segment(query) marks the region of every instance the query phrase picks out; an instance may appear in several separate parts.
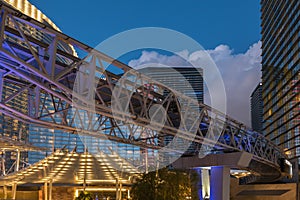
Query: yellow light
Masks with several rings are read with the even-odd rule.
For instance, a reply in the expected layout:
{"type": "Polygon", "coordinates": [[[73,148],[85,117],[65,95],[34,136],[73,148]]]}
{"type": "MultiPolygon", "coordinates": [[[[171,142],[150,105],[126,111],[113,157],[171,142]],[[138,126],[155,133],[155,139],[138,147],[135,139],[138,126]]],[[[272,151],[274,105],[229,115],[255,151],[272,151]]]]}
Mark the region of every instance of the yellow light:
{"type": "MultiPolygon", "coordinates": [[[[85,191],[116,191],[116,189],[114,188],[85,188],[85,191]]],[[[128,190],[124,188],[120,189],[124,192],[125,192],[128,190]]],[[[76,189],[76,191],[83,191],[83,189],[76,189]]]]}

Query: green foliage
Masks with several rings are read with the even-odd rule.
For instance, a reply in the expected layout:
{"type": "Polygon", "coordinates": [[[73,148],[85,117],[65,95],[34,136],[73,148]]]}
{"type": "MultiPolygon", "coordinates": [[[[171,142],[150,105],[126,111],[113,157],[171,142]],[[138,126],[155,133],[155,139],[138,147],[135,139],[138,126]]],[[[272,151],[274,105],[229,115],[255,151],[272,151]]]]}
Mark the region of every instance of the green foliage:
{"type": "Polygon", "coordinates": [[[81,191],[78,197],[75,198],[75,200],[93,200],[92,194],[88,192],[84,191],[81,191]]]}
{"type": "Polygon", "coordinates": [[[134,184],[132,189],[132,193],[133,200],[186,200],[187,197],[192,197],[192,199],[197,199],[197,192],[193,178],[199,180],[193,176],[198,175],[195,173],[188,173],[181,171],[176,171],[174,170],[170,171],[165,168],[156,172],[152,172],[143,175],[141,179],[134,184]]]}

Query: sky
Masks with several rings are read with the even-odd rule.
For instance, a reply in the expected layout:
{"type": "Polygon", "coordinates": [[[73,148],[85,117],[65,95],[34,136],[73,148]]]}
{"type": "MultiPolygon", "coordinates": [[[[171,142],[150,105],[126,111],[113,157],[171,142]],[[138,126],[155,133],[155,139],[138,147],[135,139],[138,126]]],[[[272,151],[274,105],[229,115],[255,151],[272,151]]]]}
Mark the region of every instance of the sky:
{"type": "MultiPolygon", "coordinates": [[[[33,0],[29,0],[33,4],[45,14],[66,34],[76,39],[93,47],[97,46],[101,42],[117,33],[134,28],[145,27],[160,27],[172,29],[183,33],[194,39],[204,47],[211,56],[217,65],[222,75],[226,89],[228,106],[228,114],[239,121],[243,122],[250,126],[250,114],[249,110],[251,93],[260,80],[260,56],[261,52],[260,47],[260,7],[259,0],[192,0],[182,1],[174,0],[172,1],[160,0],[145,1],[141,0],[120,1],[114,0],[107,1],[91,0],[87,1],[75,0],[53,0],[49,1],[33,0]]],[[[131,59],[123,61],[132,66],[150,59],[162,63],[174,57],[167,55],[160,55],[160,52],[149,50],[145,50],[131,59]]],[[[197,55],[197,52],[188,52],[188,56],[197,55]]]]}

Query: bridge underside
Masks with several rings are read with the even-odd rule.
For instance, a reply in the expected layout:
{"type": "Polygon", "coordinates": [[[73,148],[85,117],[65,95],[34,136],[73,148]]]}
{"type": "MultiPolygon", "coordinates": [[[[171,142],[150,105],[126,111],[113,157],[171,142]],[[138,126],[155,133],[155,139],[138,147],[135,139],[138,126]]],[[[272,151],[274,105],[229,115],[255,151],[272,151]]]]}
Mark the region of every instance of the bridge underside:
{"type": "Polygon", "coordinates": [[[274,182],[278,180],[282,177],[282,172],[275,166],[271,166],[253,159],[253,155],[246,152],[234,152],[236,153],[216,154],[210,154],[203,158],[199,158],[198,156],[192,156],[182,157],[173,163],[172,166],[176,169],[189,169],[203,167],[219,167],[223,166],[232,169],[243,169],[252,172],[250,176],[240,178],[240,183],[245,184],[251,182],[258,182],[263,183],[274,182]]]}

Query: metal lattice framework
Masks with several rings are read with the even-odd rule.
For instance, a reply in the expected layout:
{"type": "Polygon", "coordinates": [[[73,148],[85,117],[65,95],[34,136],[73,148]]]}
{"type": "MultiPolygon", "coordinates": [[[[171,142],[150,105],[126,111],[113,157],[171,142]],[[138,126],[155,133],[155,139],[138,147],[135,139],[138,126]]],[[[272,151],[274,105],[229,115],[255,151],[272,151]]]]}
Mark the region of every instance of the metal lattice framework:
{"type": "Polygon", "coordinates": [[[286,157],[281,150],[263,136],[250,130],[244,125],[217,111],[204,104],[199,104],[191,99],[155,81],[124,64],[72,38],[13,9],[5,4],[1,4],[0,50],[1,86],[8,84],[14,84],[18,89],[10,96],[0,100],[0,112],[6,115],[24,122],[50,128],[108,139],[113,141],[135,145],[145,148],[160,149],[162,144],[161,139],[168,136],[176,136],[181,139],[197,144],[199,149],[204,144],[219,152],[244,151],[253,154],[256,160],[279,168],[279,160],[286,157]],[[164,124],[151,121],[149,114],[150,106],[158,103],[166,110],[167,116],[164,124]],[[10,105],[10,101],[23,94],[27,94],[29,99],[29,108],[26,113],[10,105]],[[163,95],[155,91],[153,87],[160,87],[168,95],[163,95]],[[117,69],[127,76],[114,74],[112,68],[117,69]],[[199,106],[199,113],[191,109],[199,106]],[[73,50],[79,51],[81,56],[77,56],[73,50]],[[54,107],[54,111],[49,111],[48,106],[54,107]],[[123,103],[125,99],[130,99],[127,103],[123,103]],[[78,79],[82,84],[77,85],[78,79]],[[214,133],[219,132],[220,136],[214,133]]]}

